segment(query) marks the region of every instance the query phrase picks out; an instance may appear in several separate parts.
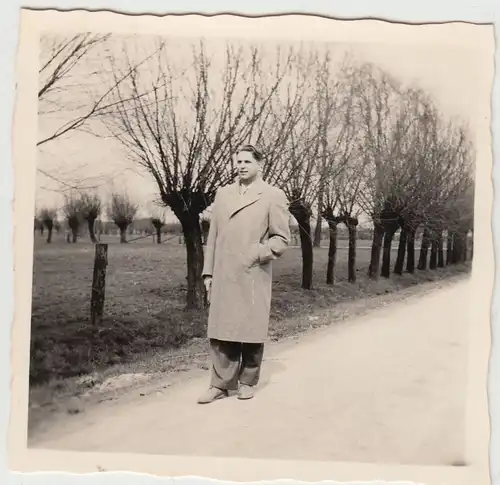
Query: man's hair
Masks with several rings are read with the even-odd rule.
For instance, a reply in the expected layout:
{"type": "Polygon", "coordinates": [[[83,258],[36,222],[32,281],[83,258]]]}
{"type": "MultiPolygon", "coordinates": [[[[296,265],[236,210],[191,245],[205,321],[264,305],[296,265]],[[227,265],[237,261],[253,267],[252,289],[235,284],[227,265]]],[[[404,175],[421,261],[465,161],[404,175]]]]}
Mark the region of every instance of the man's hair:
{"type": "Polygon", "coordinates": [[[258,162],[262,161],[263,160],[263,156],[262,152],[253,145],[249,144],[245,144],[237,151],[240,152],[250,152],[258,162]]]}

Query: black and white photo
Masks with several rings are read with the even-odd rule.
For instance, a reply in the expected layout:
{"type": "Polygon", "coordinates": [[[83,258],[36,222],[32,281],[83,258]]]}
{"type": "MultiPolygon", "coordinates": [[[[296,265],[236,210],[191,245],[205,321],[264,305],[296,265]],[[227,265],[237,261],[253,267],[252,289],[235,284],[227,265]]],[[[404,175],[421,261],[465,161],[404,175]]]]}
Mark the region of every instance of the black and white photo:
{"type": "MultiPolygon", "coordinates": [[[[11,420],[25,423],[23,466],[46,470],[59,458],[68,470],[91,470],[96,456],[125,457],[120,469],[157,472],[159,465],[133,464],[156,456],[171,474],[237,477],[226,469],[209,475],[208,464],[228,459],[243,480],[277,478],[280,463],[291,463],[280,478],[333,479],[326,467],[341,463],[368,478],[370,466],[389,467],[376,478],[418,479],[431,470],[461,480],[488,476],[486,383],[490,303],[493,281],[490,103],[493,78],[494,42],[491,26],[467,24],[404,25],[365,20],[343,21],[311,16],[139,16],[134,19],[112,12],[30,11],[23,14],[25,37],[20,44],[18,109],[14,125],[16,173],[32,173],[16,185],[16,246],[18,281],[14,338],[19,346],[17,386],[25,393],[11,420]]],[[[101,460],[99,466],[117,470],[118,461],[101,460]]]]}

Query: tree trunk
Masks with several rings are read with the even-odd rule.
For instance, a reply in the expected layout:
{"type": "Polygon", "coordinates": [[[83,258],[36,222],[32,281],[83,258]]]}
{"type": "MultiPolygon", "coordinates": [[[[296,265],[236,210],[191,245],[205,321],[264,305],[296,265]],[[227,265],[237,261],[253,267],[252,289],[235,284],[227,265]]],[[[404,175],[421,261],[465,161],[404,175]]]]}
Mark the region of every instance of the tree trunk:
{"type": "Polygon", "coordinates": [[[124,228],[123,226],[119,228],[120,232],[120,243],[125,244],[123,243],[127,243],[127,229],[126,225],[124,228]]]}
{"type": "Polygon", "coordinates": [[[318,204],[317,219],[315,228],[314,239],[314,247],[321,247],[322,226],[322,222],[323,200],[323,189],[321,186],[318,195],[318,204]]]}
{"type": "Polygon", "coordinates": [[[382,248],[382,244],[384,237],[384,227],[379,223],[374,223],[373,238],[372,245],[372,249],[370,261],[370,265],[368,268],[368,276],[373,279],[378,279],[379,274],[380,260],[380,253],[382,248]]]}
{"type": "Polygon", "coordinates": [[[451,263],[453,264],[457,264],[461,262],[461,257],[463,254],[463,243],[462,238],[460,233],[454,232],[453,235],[453,245],[451,253],[451,263]]]}
{"type": "Polygon", "coordinates": [[[207,243],[210,226],[209,222],[205,220],[201,222],[202,236],[202,241],[203,245],[206,245],[207,243]]]}
{"type": "Polygon", "coordinates": [[[309,217],[299,222],[299,234],[300,238],[303,267],[302,268],[302,283],[301,287],[308,290],[312,289],[313,265],[313,248],[310,221],[309,217]]]}
{"type": "Polygon", "coordinates": [[[455,233],[455,238],[456,244],[454,244],[454,260],[455,264],[457,264],[461,263],[461,258],[463,254],[463,242],[460,233],[455,233]]]}
{"type": "Polygon", "coordinates": [[[448,231],[447,242],[447,247],[446,264],[448,265],[452,264],[453,254],[453,248],[454,236],[453,232],[448,231]]]}
{"type": "Polygon", "coordinates": [[[348,226],[349,242],[348,265],[348,280],[351,284],[356,282],[356,253],[357,231],[357,227],[358,223],[357,219],[353,219],[348,221],[347,226],[348,226]]]}
{"type": "Polygon", "coordinates": [[[321,247],[322,227],[322,219],[320,215],[318,213],[318,219],[316,223],[314,235],[314,247],[321,247]]]}
{"type": "Polygon", "coordinates": [[[205,306],[206,300],[205,290],[202,277],[204,258],[202,231],[198,214],[184,214],[180,220],[182,227],[186,250],[187,260],[187,296],[186,309],[201,309],[205,306]]]}
{"type": "Polygon", "coordinates": [[[334,285],[334,273],[336,261],[337,245],[337,224],[334,222],[329,222],[329,229],[330,237],[328,255],[327,274],[326,281],[328,285],[334,285]]]}
{"type": "Polygon", "coordinates": [[[87,221],[90,238],[92,243],[97,243],[97,239],[95,235],[95,218],[89,217],[87,221]]]}
{"type": "Polygon", "coordinates": [[[430,233],[428,229],[424,228],[421,245],[419,261],[418,266],[418,270],[426,270],[427,268],[428,253],[430,242],[430,233]]]}
{"type": "Polygon", "coordinates": [[[404,262],[406,253],[407,237],[407,230],[403,227],[401,228],[400,237],[397,258],[394,270],[394,274],[402,275],[404,266],[404,262]]]}
{"type": "Polygon", "coordinates": [[[415,270],[415,236],[416,230],[411,228],[408,232],[407,237],[407,272],[413,274],[415,270]]]}
{"type": "MultiPolygon", "coordinates": [[[[161,230],[163,226],[163,222],[162,224],[161,221],[156,221],[156,219],[153,223],[156,233],[156,242],[157,244],[161,244],[162,241],[161,230]]],[[[155,238],[153,233],[153,235],[153,241],[155,238]]]]}
{"type": "Polygon", "coordinates": [[[438,254],[438,264],[437,264],[439,268],[445,268],[444,251],[443,245],[444,247],[443,234],[440,230],[437,236],[438,254]]]}
{"type": "Polygon", "coordinates": [[[392,241],[395,233],[397,229],[391,228],[385,232],[383,242],[383,259],[382,263],[381,276],[386,278],[390,278],[390,265],[392,245],[392,241]]]}
{"type": "Polygon", "coordinates": [[[313,265],[313,238],[311,232],[311,226],[310,222],[311,214],[309,208],[304,205],[299,199],[289,206],[290,212],[296,220],[298,224],[298,229],[300,240],[302,259],[302,280],[301,287],[308,290],[312,289],[313,265]]]}
{"type": "Polygon", "coordinates": [[[429,266],[431,270],[435,270],[437,267],[438,247],[438,243],[435,237],[435,235],[431,242],[431,250],[430,261],[429,266]]]}
{"type": "Polygon", "coordinates": [[[76,243],[77,242],[78,234],[78,230],[77,228],[73,228],[71,229],[72,235],[72,243],[76,243]]]}
{"type": "Polygon", "coordinates": [[[53,230],[54,225],[52,220],[47,220],[45,223],[45,225],[47,229],[47,238],[46,242],[50,244],[52,240],[52,236],[53,230]]]}

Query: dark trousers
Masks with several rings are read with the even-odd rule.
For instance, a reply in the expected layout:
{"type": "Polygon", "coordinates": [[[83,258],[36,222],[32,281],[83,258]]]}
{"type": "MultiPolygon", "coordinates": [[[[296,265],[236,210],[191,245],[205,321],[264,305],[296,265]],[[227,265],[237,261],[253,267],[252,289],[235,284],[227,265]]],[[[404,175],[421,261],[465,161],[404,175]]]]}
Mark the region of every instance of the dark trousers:
{"type": "Polygon", "coordinates": [[[264,348],[264,343],[245,343],[225,341],[210,339],[210,351],[212,364],[211,385],[216,388],[228,390],[236,390],[238,387],[238,382],[246,385],[253,386],[257,384],[259,380],[264,348]]]}

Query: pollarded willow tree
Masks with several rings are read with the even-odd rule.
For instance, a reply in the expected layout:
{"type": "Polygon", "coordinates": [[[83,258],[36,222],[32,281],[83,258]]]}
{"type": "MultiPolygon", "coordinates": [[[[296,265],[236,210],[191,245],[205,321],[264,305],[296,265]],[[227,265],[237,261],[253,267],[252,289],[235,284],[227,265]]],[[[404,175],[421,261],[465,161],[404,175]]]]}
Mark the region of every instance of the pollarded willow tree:
{"type": "Polygon", "coordinates": [[[356,118],[360,132],[360,155],[366,168],[359,193],[359,204],[362,210],[372,219],[374,227],[370,265],[368,274],[372,278],[379,278],[380,258],[385,233],[392,230],[399,225],[393,206],[394,198],[393,194],[396,188],[398,174],[393,164],[396,160],[397,147],[400,137],[396,132],[397,120],[399,116],[400,98],[400,88],[396,80],[383,71],[369,64],[359,66],[357,74],[354,78],[354,92],[356,107],[356,118]]]}
{"type": "Polygon", "coordinates": [[[358,156],[358,149],[356,143],[355,126],[352,130],[354,137],[350,140],[346,139],[345,144],[346,151],[344,156],[347,161],[344,169],[335,178],[331,178],[325,186],[325,208],[323,212],[323,216],[329,225],[330,237],[326,280],[327,284],[334,284],[337,246],[337,226],[342,223],[347,227],[348,233],[348,280],[351,284],[356,282],[356,256],[357,230],[361,210],[358,202],[365,174],[366,166],[364,159],[358,156]]]}
{"type": "Polygon", "coordinates": [[[384,254],[382,270],[382,276],[390,277],[390,263],[391,245],[395,232],[400,228],[400,237],[397,258],[394,270],[396,274],[402,275],[405,256],[407,255],[407,271],[413,273],[415,269],[415,242],[417,229],[424,223],[426,211],[433,193],[440,182],[438,173],[442,172],[442,165],[437,148],[439,131],[438,124],[440,120],[439,112],[431,99],[419,89],[408,88],[400,92],[400,116],[396,132],[403,134],[397,144],[397,159],[400,163],[397,169],[399,183],[395,185],[397,198],[393,207],[395,215],[398,219],[399,227],[394,226],[390,233],[386,232],[384,240],[384,254]]]}
{"type": "Polygon", "coordinates": [[[464,126],[442,123],[436,139],[436,148],[433,152],[436,158],[433,188],[427,192],[425,200],[425,211],[422,216],[424,231],[418,267],[422,270],[427,268],[427,262],[432,270],[438,267],[444,267],[446,263],[444,255],[444,231],[448,234],[447,260],[451,262],[453,254],[453,242],[457,241],[458,254],[464,254],[468,232],[473,229],[474,209],[474,150],[468,133],[464,126]],[[431,249],[430,261],[428,261],[428,254],[431,249]]]}
{"type": "Polygon", "coordinates": [[[432,132],[428,130],[429,121],[435,111],[431,102],[421,90],[404,88],[384,72],[369,65],[360,66],[356,91],[357,114],[362,134],[360,145],[367,169],[362,184],[359,200],[360,205],[367,214],[372,217],[374,228],[369,276],[376,279],[380,274],[387,278],[390,274],[392,241],[397,231],[401,228],[401,234],[396,271],[401,274],[404,255],[407,251],[407,271],[413,272],[415,268],[415,239],[416,231],[421,222],[423,206],[428,188],[433,186],[433,182],[428,176],[427,169],[429,154],[432,144],[432,132]],[[380,272],[380,257],[383,248],[382,267],[380,272]]]}
{"type": "Polygon", "coordinates": [[[443,244],[443,231],[448,230],[452,241],[457,240],[459,248],[456,252],[462,254],[463,242],[472,225],[471,216],[459,217],[453,207],[460,207],[459,212],[471,213],[461,207],[471,205],[470,186],[470,173],[471,147],[463,128],[458,128],[445,118],[429,96],[419,89],[401,86],[384,72],[369,65],[364,65],[359,68],[356,91],[357,114],[362,135],[360,145],[367,167],[359,196],[359,205],[373,218],[374,230],[369,274],[373,279],[379,276],[380,253],[383,247],[381,275],[388,278],[390,274],[392,241],[396,232],[401,229],[399,247],[394,273],[402,274],[405,255],[407,259],[406,270],[412,274],[415,270],[415,241],[417,228],[423,227],[424,231],[419,267],[425,270],[428,248],[431,247],[431,268],[444,265],[443,244]],[[460,236],[455,237],[455,231],[447,227],[458,227],[453,220],[461,220],[460,236]]]}
{"type": "Polygon", "coordinates": [[[81,198],[79,194],[72,191],[72,192],[64,194],[64,204],[62,210],[68,227],[71,233],[71,238],[69,233],[67,242],[77,243],[79,232],[82,222],[82,207],[81,198]]]}
{"type": "Polygon", "coordinates": [[[115,106],[114,113],[105,118],[106,126],[129,153],[132,160],[149,173],[156,182],[160,200],[171,209],[180,222],[185,240],[187,256],[187,308],[201,308],[204,304],[204,288],[201,276],[203,264],[203,249],[200,216],[213,202],[217,189],[233,180],[231,161],[235,149],[248,139],[253,126],[262,115],[290,66],[292,55],[280,52],[266,60],[257,46],[245,47],[236,43],[227,43],[224,50],[209,54],[210,49],[203,41],[190,45],[186,43],[170,44],[161,39],[153,39],[148,53],[142,56],[148,59],[135,69],[138,45],[136,39],[124,39],[121,53],[112,58],[113,86],[128,73],[128,77],[113,90],[115,106]]]}
{"type": "Polygon", "coordinates": [[[41,224],[46,228],[48,233],[46,242],[51,244],[52,238],[53,230],[57,221],[57,210],[52,208],[43,208],[40,210],[39,219],[41,224]]]}
{"type": "Polygon", "coordinates": [[[330,173],[329,177],[320,177],[316,205],[316,224],[314,234],[314,246],[320,247],[323,214],[325,207],[325,200],[328,182],[335,178],[339,171],[340,159],[344,160],[346,153],[351,151],[350,143],[352,143],[354,131],[352,112],[352,103],[353,99],[352,86],[353,65],[350,53],[344,53],[343,57],[336,62],[334,60],[335,52],[328,47],[325,52],[315,54],[315,64],[314,68],[315,82],[314,87],[320,149],[320,154],[318,162],[319,168],[318,173],[330,173]]]}
{"type": "Polygon", "coordinates": [[[100,196],[96,193],[88,191],[81,194],[81,210],[83,219],[86,221],[88,228],[90,238],[92,243],[98,243],[95,233],[95,225],[96,221],[100,215],[102,210],[102,202],[100,196]]]}
{"type": "Polygon", "coordinates": [[[269,175],[269,180],[284,191],[288,199],[290,212],[297,221],[298,225],[302,257],[302,289],[312,289],[313,269],[313,249],[311,227],[312,206],[316,200],[318,187],[317,175],[319,150],[316,124],[312,107],[308,105],[301,116],[301,120],[292,127],[290,136],[282,152],[282,156],[279,162],[274,165],[274,173],[269,175]]]}
{"type": "MultiPolygon", "coordinates": [[[[460,204],[460,197],[454,189],[470,171],[469,158],[464,154],[469,153],[470,145],[465,144],[466,136],[462,127],[457,127],[445,118],[431,99],[420,90],[408,89],[401,93],[405,127],[403,136],[398,144],[397,157],[403,163],[397,170],[400,182],[392,187],[399,187],[397,194],[397,204],[393,205],[401,230],[397,261],[394,270],[395,274],[402,274],[405,255],[407,255],[407,272],[415,271],[415,253],[414,244],[416,231],[419,227],[423,227],[423,233],[420,257],[418,268],[426,269],[427,250],[431,247],[430,269],[444,266],[443,240],[443,232],[446,228],[448,216],[447,204],[460,204]]],[[[390,273],[390,245],[393,235],[386,232],[384,242],[384,256],[382,275],[388,277],[390,273]]]]}
{"type": "Polygon", "coordinates": [[[315,66],[314,58],[309,55],[309,51],[300,50],[293,56],[290,69],[282,83],[281,90],[276,93],[271,100],[264,115],[254,125],[250,137],[263,150],[264,158],[263,179],[282,189],[287,197],[291,214],[298,223],[302,260],[302,289],[312,289],[313,255],[310,220],[312,213],[311,207],[317,193],[317,166],[319,145],[318,128],[311,83],[309,79],[310,72],[315,66]]]}
{"type": "Polygon", "coordinates": [[[263,147],[266,159],[264,178],[284,191],[289,201],[289,209],[298,225],[302,258],[302,288],[311,290],[313,279],[313,236],[311,221],[314,206],[319,201],[322,206],[327,181],[334,180],[347,166],[346,148],[349,144],[350,136],[349,132],[352,128],[348,114],[349,97],[347,75],[349,65],[345,58],[338,63],[334,63],[328,50],[320,55],[317,51],[303,50],[298,53],[293,69],[294,75],[286,89],[282,90],[282,95],[273,100],[269,116],[264,119],[256,141],[263,147]]]}
{"type": "Polygon", "coordinates": [[[128,194],[115,192],[111,194],[111,198],[108,209],[108,216],[115,224],[119,228],[120,234],[120,243],[127,243],[126,231],[133,221],[138,211],[138,205],[132,201],[128,194]]]}
{"type": "Polygon", "coordinates": [[[34,232],[38,231],[36,230],[40,231],[40,234],[43,235],[43,233],[44,229],[43,224],[41,221],[40,215],[38,210],[35,210],[34,223],[34,232]]]}
{"type": "MultiPolygon", "coordinates": [[[[469,254],[468,239],[469,231],[473,234],[474,226],[474,178],[469,174],[455,190],[454,195],[454,202],[450,208],[448,221],[447,225],[449,237],[449,243],[446,250],[450,253],[450,264],[462,263],[472,258],[472,247],[469,254]]],[[[472,239],[471,244],[474,244],[472,239]]]]}
{"type": "Polygon", "coordinates": [[[355,282],[356,236],[359,212],[359,207],[357,203],[365,168],[365,161],[359,148],[360,138],[360,132],[356,118],[354,89],[355,83],[352,77],[357,72],[350,63],[344,63],[338,77],[338,82],[335,90],[324,88],[321,92],[326,94],[325,99],[332,109],[326,112],[328,122],[327,129],[322,129],[320,133],[321,157],[320,165],[323,176],[319,187],[318,206],[319,213],[328,223],[330,237],[328,255],[327,274],[326,278],[327,284],[333,284],[336,263],[337,241],[337,226],[342,223],[347,226],[349,237],[348,270],[348,282],[355,282]]]}
{"type": "Polygon", "coordinates": [[[419,89],[408,88],[400,91],[393,132],[393,158],[385,169],[389,171],[388,199],[391,204],[389,209],[395,222],[387,227],[384,235],[382,264],[381,275],[387,278],[391,272],[391,261],[392,243],[395,234],[400,228],[400,239],[397,259],[394,272],[401,275],[403,266],[405,253],[408,253],[407,264],[407,272],[413,272],[415,268],[415,244],[416,232],[422,221],[422,215],[429,188],[433,187],[434,183],[429,170],[429,161],[431,157],[433,142],[433,132],[428,128],[436,114],[436,110],[431,100],[419,89]]]}
{"type": "Polygon", "coordinates": [[[156,232],[156,243],[161,245],[162,241],[162,230],[166,223],[164,211],[156,209],[158,210],[153,211],[151,218],[151,223],[153,227],[156,232]]]}

